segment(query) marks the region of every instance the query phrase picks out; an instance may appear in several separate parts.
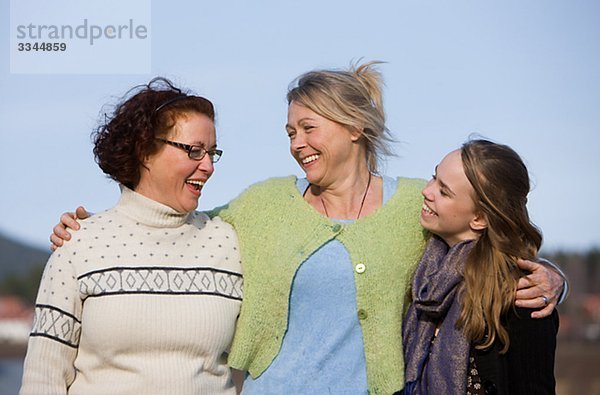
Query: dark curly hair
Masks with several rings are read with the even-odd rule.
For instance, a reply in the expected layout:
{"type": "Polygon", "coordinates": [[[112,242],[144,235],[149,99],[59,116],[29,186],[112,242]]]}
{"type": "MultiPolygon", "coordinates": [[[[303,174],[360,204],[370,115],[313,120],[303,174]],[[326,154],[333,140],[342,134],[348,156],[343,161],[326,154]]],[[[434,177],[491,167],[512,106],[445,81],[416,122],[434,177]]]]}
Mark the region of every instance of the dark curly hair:
{"type": "Polygon", "coordinates": [[[145,85],[136,86],[129,91],[113,109],[111,116],[104,114],[105,120],[92,134],[95,160],[104,173],[114,180],[133,190],[138,185],[144,160],[158,151],[159,146],[156,138],[165,138],[180,117],[190,113],[197,113],[206,115],[214,122],[215,115],[213,104],[205,98],[189,94],[174,86],[172,82],[162,77],[156,77],[145,85]]]}

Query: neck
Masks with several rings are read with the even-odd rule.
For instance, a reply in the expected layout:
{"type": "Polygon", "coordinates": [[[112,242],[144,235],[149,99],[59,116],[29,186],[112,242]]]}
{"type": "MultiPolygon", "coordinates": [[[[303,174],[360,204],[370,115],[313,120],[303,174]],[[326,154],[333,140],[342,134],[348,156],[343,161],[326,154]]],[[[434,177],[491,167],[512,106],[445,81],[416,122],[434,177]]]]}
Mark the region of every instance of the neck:
{"type": "Polygon", "coordinates": [[[469,240],[478,240],[481,235],[473,231],[468,231],[458,235],[453,235],[447,236],[437,235],[443,239],[446,244],[451,248],[457,244],[469,240]]]}
{"type": "Polygon", "coordinates": [[[357,219],[373,211],[367,208],[372,206],[372,198],[374,186],[377,182],[368,170],[356,174],[351,177],[341,180],[334,185],[328,186],[311,185],[305,197],[308,202],[318,211],[322,214],[330,218],[343,219],[357,219]]]}

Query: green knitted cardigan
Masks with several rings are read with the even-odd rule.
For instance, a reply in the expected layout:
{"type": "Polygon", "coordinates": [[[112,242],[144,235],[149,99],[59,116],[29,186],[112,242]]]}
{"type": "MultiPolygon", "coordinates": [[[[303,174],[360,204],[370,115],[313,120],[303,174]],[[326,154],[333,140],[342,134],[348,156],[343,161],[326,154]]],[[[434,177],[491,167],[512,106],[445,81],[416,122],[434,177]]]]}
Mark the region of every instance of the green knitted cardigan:
{"type": "Polygon", "coordinates": [[[404,368],[401,335],[402,319],[407,303],[407,292],[413,272],[424,248],[426,233],[419,224],[419,213],[423,201],[420,192],[424,185],[424,180],[399,178],[396,193],[385,205],[374,213],[351,224],[336,223],[321,215],[305,201],[296,186],[296,176],[275,178],[251,186],[232,202],[211,212],[233,225],[239,237],[244,277],[244,298],[228,363],[235,368],[248,371],[255,378],[266,370],[278,353],[287,329],[290,291],[295,274],[300,265],[319,248],[334,238],[343,243],[349,253],[354,267],[360,263],[365,265],[364,273],[355,272],[357,314],[363,332],[369,390],[373,394],[389,394],[402,389],[404,368]]]}

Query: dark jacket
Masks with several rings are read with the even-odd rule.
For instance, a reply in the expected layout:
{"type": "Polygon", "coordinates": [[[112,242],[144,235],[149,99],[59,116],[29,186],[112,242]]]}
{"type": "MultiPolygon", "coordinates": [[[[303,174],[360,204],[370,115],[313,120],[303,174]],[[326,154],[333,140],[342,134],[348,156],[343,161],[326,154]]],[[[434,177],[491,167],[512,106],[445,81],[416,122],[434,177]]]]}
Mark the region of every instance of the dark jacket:
{"type": "Polygon", "coordinates": [[[486,350],[472,350],[485,394],[512,395],[526,394],[530,395],[543,394],[555,394],[554,361],[555,357],[556,339],[559,323],[558,314],[556,310],[548,317],[540,319],[533,319],[530,315],[533,310],[520,308],[510,309],[506,319],[506,323],[509,334],[510,342],[509,351],[505,354],[500,354],[501,347],[497,344],[486,350]]]}

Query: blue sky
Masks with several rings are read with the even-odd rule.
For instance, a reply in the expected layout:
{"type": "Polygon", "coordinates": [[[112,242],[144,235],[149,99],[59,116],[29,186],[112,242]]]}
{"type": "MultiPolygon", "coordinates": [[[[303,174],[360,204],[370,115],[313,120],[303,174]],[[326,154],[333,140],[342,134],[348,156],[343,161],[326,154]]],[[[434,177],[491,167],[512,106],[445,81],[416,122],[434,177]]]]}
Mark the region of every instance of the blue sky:
{"type": "MultiPolygon", "coordinates": [[[[388,125],[400,143],[394,147],[398,155],[382,166],[386,174],[428,178],[441,158],[475,133],[512,146],[526,159],[535,185],[528,203],[532,219],[543,229],[546,249],[582,249],[600,245],[600,210],[596,201],[600,193],[600,2],[592,0],[470,1],[341,1],[183,2],[151,2],[151,72],[146,74],[11,74],[9,58],[14,49],[7,38],[12,34],[8,23],[0,23],[2,60],[0,71],[0,117],[1,121],[0,172],[3,187],[0,196],[0,233],[46,248],[49,233],[61,213],[82,204],[96,212],[114,205],[118,197],[118,186],[105,178],[92,159],[90,134],[105,103],[111,103],[130,88],[160,74],[211,99],[217,107],[219,147],[226,151],[201,199],[199,207],[207,209],[229,201],[251,183],[270,177],[302,173],[288,153],[285,94],[289,83],[302,72],[317,68],[346,67],[353,59],[382,60],[388,125]]],[[[109,63],[131,61],[134,55],[126,52],[108,59],[109,63]]],[[[125,7],[113,10],[114,19],[127,19],[131,11],[125,7]]],[[[5,22],[9,20],[9,2],[1,2],[0,14],[5,22]]]]}

